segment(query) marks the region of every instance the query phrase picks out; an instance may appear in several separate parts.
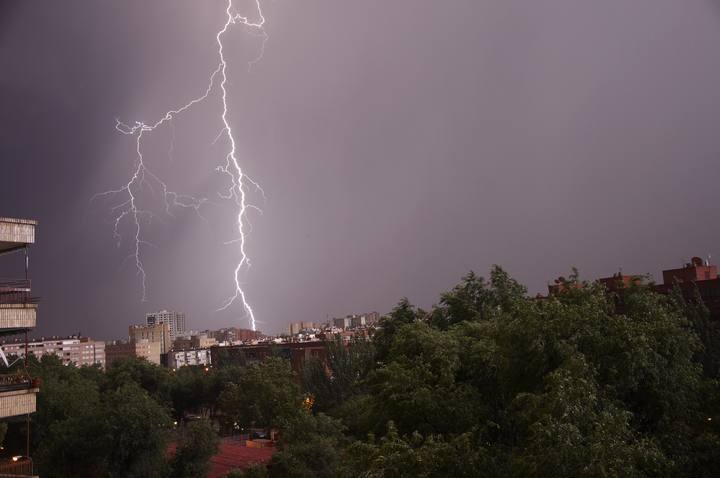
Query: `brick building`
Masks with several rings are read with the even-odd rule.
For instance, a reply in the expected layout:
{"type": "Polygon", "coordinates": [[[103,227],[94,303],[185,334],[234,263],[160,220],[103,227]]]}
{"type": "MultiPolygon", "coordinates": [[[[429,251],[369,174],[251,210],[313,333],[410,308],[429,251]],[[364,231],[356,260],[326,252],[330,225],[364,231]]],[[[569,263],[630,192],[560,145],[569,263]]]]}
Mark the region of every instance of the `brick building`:
{"type": "Polygon", "coordinates": [[[694,257],[684,267],[676,269],[671,269],[663,271],[663,283],[654,287],[657,292],[665,294],[670,293],[676,284],[686,299],[692,299],[698,291],[705,305],[709,309],[712,320],[720,320],[720,279],[718,276],[716,265],[712,265],[698,257],[694,257]]]}

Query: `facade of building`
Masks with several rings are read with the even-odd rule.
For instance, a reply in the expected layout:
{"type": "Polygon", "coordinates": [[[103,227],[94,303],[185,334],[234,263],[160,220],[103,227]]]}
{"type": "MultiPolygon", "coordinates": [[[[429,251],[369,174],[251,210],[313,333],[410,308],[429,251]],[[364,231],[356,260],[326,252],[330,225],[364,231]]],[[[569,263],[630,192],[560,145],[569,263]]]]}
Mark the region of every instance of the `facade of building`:
{"type": "Polygon", "coordinates": [[[172,342],[170,336],[168,323],[163,322],[150,325],[131,325],[129,328],[129,342],[139,342],[143,340],[147,340],[150,342],[159,342],[161,353],[166,353],[170,351],[172,347],[172,342]]]}
{"type": "Polygon", "coordinates": [[[343,329],[343,330],[350,327],[351,325],[351,319],[349,315],[348,317],[340,318],[334,318],[332,322],[333,326],[339,329],[343,329]]]}
{"type": "MultiPolygon", "coordinates": [[[[694,257],[681,268],[662,270],[662,283],[651,286],[656,293],[669,294],[676,286],[687,300],[692,300],[698,292],[704,304],[709,309],[711,320],[720,320],[720,277],[716,266],[699,257],[694,257]]],[[[616,292],[626,288],[644,283],[644,276],[638,275],[626,275],[618,272],[614,276],[597,279],[599,283],[603,284],[609,291],[616,292]]],[[[568,286],[567,282],[561,277],[548,287],[550,295],[562,293],[568,286]]],[[[574,282],[571,287],[579,288],[584,286],[582,282],[574,282]]]]}
{"type": "Polygon", "coordinates": [[[676,285],[686,299],[693,299],[696,293],[699,293],[705,305],[708,309],[712,320],[720,320],[720,278],[717,272],[717,267],[698,257],[693,257],[690,262],[683,267],[678,269],[663,270],[663,283],[655,286],[655,290],[660,293],[667,294],[671,292],[676,285]]]}
{"type": "Polygon", "coordinates": [[[340,329],[361,328],[378,324],[380,316],[377,312],[369,312],[371,313],[359,314],[354,314],[341,318],[334,318],[332,321],[332,325],[337,328],[340,329]]]}
{"type": "MultiPolygon", "coordinates": [[[[60,358],[65,365],[86,366],[99,365],[105,368],[105,342],[93,340],[85,337],[70,337],[66,338],[56,338],[28,341],[27,346],[27,353],[40,359],[45,355],[54,355],[60,358]]],[[[26,345],[24,340],[5,341],[1,346],[6,356],[24,357],[26,352],[26,345]]]]}
{"type": "Polygon", "coordinates": [[[105,353],[106,367],[110,367],[115,361],[130,358],[142,358],[152,363],[159,365],[161,364],[161,342],[151,342],[145,338],[135,342],[121,342],[107,343],[105,347],[105,353]]]}
{"type": "Polygon", "coordinates": [[[235,332],[235,338],[231,341],[237,341],[248,342],[261,339],[263,337],[263,333],[258,330],[233,328],[235,332]]]}
{"type": "Polygon", "coordinates": [[[211,353],[209,349],[194,349],[190,350],[173,350],[167,354],[167,367],[176,370],[184,366],[207,366],[211,365],[211,353]]]}
{"type": "Polygon", "coordinates": [[[186,318],[184,313],[172,312],[173,311],[162,310],[162,311],[146,314],[146,325],[155,325],[159,323],[167,323],[171,342],[172,342],[186,332],[186,318]]]}
{"type": "Polygon", "coordinates": [[[192,348],[201,349],[208,348],[217,344],[217,340],[211,336],[207,333],[198,333],[190,338],[192,348]]]}
{"type": "Polygon", "coordinates": [[[230,343],[238,341],[247,342],[260,339],[263,335],[261,331],[256,331],[249,329],[242,329],[234,327],[228,327],[213,331],[208,331],[208,336],[216,339],[217,343],[227,342],[225,343],[230,343]]]}
{"type": "Polygon", "coordinates": [[[192,341],[190,337],[181,337],[174,340],[173,343],[172,350],[176,350],[179,351],[192,349],[192,341]]]}
{"type": "Polygon", "coordinates": [[[326,343],[322,341],[314,341],[310,342],[268,343],[253,345],[240,345],[224,347],[211,347],[211,364],[219,366],[230,364],[243,366],[251,363],[260,362],[271,356],[277,355],[289,360],[293,369],[300,377],[304,365],[308,360],[315,358],[322,361],[326,360],[326,343]]]}
{"type": "MultiPolygon", "coordinates": [[[[25,335],[36,326],[37,300],[31,296],[31,282],[29,278],[29,246],[35,242],[35,233],[36,221],[23,219],[0,218],[0,257],[3,267],[2,277],[16,277],[11,279],[0,279],[0,336],[7,337],[19,334],[25,335]],[[12,252],[24,253],[24,267],[18,267],[15,259],[16,270],[12,270],[12,261],[10,256],[12,252]]],[[[31,378],[27,370],[23,368],[14,373],[0,372],[0,418],[4,418],[32,413],[36,411],[37,382],[31,378]]],[[[7,358],[3,355],[3,363],[0,363],[0,368],[5,367],[7,358]]]]}
{"type": "Polygon", "coordinates": [[[295,322],[288,325],[288,331],[287,329],[289,335],[296,335],[308,330],[312,330],[318,327],[314,322],[302,321],[300,322],[295,322]]]}

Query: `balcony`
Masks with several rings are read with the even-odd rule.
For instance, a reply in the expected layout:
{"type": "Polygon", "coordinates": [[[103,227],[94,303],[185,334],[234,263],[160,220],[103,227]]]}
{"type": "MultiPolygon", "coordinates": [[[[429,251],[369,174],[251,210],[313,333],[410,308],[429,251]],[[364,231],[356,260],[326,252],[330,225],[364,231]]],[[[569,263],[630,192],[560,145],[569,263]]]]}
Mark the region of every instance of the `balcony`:
{"type": "Polygon", "coordinates": [[[0,374],[0,393],[37,388],[37,382],[22,371],[19,372],[6,374],[0,374]]]}
{"type": "Polygon", "coordinates": [[[0,418],[4,418],[32,413],[36,411],[36,394],[39,390],[39,382],[28,375],[24,370],[9,374],[0,374],[0,418]]]}
{"type": "Polygon", "coordinates": [[[24,219],[0,218],[0,254],[25,247],[28,244],[34,243],[35,239],[35,231],[36,221],[24,219]]]}
{"type": "Polygon", "coordinates": [[[31,459],[27,457],[21,457],[17,456],[10,459],[0,462],[0,478],[29,477],[34,476],[33,463],[31,459]]]}
{"type": "Polygon", "coordinates": [[[38,385],[38,381],[31,378],[23,372],[0,375],[0,418],[5,418],[14,416],[25,415],[36,411],[36,394],[39,390],[38,385]]]}
{"type": "Polygon", "coordinates": [[[31,284],[30,280],[0,279],[0,335],[7,335],[22,332],[34,328],[36,324],[37,306],[38,299],[31,296],[31,284]]]}

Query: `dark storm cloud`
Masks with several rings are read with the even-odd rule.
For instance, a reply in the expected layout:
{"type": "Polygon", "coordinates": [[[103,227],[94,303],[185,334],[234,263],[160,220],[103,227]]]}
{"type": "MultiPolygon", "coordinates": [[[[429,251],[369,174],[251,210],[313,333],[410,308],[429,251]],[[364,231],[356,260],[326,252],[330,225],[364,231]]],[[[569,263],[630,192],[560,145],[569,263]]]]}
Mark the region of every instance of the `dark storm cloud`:
{"type": "MultiPolygon", "coordinates": [[[[575,264],[586,277],[613,274],[621,265],[626,272],[656,272],[694,254],[717,253],[718,224],[715,209],[720,147],[720,26],[717,1],[621,0],[369,1],[357,2],[269,2],[266,7],[270,37],[264,57],[248,74],[246,63],[257,51],[257,40],[235,29],[228,37],[231,121],[236,128],[242,165],[268,192],[263,216],[252,216],[254,231],[248,246],[254,266],[245,279],[248,294],[267,330],[279,330],[286,322],[375,309],[385,312],[401,295],[426,306],[470,268],[483,272],[498,262],[535,292],[575,264]]],[[[229,291],[228,274],[236,256],[222,241],[232,237],[225,205],[207,210],[209,225],[186,213],[154,224],[148,235],[160,247],[147,253],[151,302],[139,304],[138,280],[131,265],[121,266],[128,250],[114,248],[107,205],[88,202],[93,193],[121,185],[133,166],[133,142],[113,131],[114,118],[150,120],[199,93],[215,63],[214,34],[223,20],[224,2],[17,2],[2,4],[0,25],[0,214],[36,217],[42,222],[32,270],[43,301],[40,333],[82,332],[102,337],[119,336],[150,309],[163,307],[187,310],[195,329],[242,323],[239,311],[214,313],[229,291]]],[[[160,131],[147,146],[153,166],[182,190],[199,193],[215,185],[211,170],[223,153],[222,144],[210,145],[218,129],[212,101],[176,123],[175,162],[167,160],[171,130],[160,131]]]]}

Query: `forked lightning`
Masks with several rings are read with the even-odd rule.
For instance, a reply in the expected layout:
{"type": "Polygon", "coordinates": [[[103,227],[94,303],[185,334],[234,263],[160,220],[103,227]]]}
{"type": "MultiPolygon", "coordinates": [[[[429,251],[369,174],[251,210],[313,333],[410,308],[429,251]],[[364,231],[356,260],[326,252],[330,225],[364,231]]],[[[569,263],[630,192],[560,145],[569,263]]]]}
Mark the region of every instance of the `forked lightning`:
{"type": "Polygon", "coordinates": [[[142,259],[144,247],[153,245],[143,239],[141,223],[144,218],[150,220],[153,216],[152,212],[141,207],[138,198],[138,193],[144,186],[153,189],[153,185],[161,189],[166,213],[171,216],[174,208],[189,208],[200,214],[200,208],[210,200],[204,197],[199,198],[170,190],[165,182],[147,167],[143,152],[143,139],[158,128],[171,122],[174,118],[190,109],[195,105],[206,100],[216,87],[220,88],[222,128],[216,141],[225,135],[230,145],[224,163],[215,168],[230,179],[229,189],[218,193],[220,198],[233,201],[237,207],[237,238],[229,242],[238,244],[240,257],[233,273],[233,293],[218,310],[224,310],[240,300],[249,319],[252,330],[256,330],[255,314],[242,287],[240,274],[251,266],[246,249],[247,232],[246,227],[248,210],[257,208],[248,202],[247,188],[258,189],[262,194],[262,189],[243,172],[236,154],[236,142],[228,116],[227,63],[223,41],[224,34],[234,25],[243,25],[262,38],[261,54],[249,63],[249,68],[262,57],[267,36],[260,0],[254,0],[257,11],[255,21],[236,12],[232,0],[228,0],[225,23],[216,35],[219,65],[210,75],[208,84],[203,94],[180,107],[168,111],[155,123],[138,122],[128,124],[118,120],[115,128],[123,134],[135,137],[136,162],[134,171],[128,182],[118,189],[99,193],[95,197],[121,197],[122,201],[111,208],[116,214],[114,221],[114,236],[120,245],[121,237],[120,229],[124,221],[130,221],[134,234],[133,252],[129,257],[133,259],[141,281],[143,301],[147,300],[147,276],[142,259]]]}

